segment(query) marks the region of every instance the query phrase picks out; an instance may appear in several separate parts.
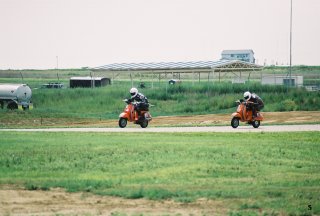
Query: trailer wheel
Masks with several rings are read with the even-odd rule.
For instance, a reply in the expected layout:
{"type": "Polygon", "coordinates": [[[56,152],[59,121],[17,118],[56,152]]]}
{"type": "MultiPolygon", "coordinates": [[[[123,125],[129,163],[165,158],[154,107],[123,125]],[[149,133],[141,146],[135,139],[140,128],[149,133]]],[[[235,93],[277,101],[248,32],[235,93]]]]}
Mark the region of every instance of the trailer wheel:
{"type": "Polygon", "coordinates": [[[7,106],[7,108],[11,110],[18,109],[18,105],[14,102],[9,102],[7,106]]]}

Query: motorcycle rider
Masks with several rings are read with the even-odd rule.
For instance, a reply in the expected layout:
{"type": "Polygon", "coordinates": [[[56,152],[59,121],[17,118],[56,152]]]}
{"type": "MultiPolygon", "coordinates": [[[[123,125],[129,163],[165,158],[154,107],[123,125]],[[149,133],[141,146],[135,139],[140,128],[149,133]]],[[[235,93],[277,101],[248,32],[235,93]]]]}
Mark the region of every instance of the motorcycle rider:
{"type": "Polygon", "coordinates": [[[264,103],[263,101],[258,95],[254,93],[250,93],[249,91],[246,91],[243,96],[246,101],[249,101],[253,103],[248,106],[249,109],[252,109],[252,118],[255,118],[257,115],[257,111],[259,111],[263,109],[264,107],[264,103]]]}
{"type": "Polygon", "coordinates": [[[147,97],[143,95],[144,94],[138,92],[138,89],[133,87],[134,88],[131,88],[129,92],[130,92],[131,98],[127,100],[130,102],[137,101],[137,102],[134,106],[134,107],[137,112],[139,117],[141,115],[141,111],[148,111],[149,109],[149,103],[147,97]]]}

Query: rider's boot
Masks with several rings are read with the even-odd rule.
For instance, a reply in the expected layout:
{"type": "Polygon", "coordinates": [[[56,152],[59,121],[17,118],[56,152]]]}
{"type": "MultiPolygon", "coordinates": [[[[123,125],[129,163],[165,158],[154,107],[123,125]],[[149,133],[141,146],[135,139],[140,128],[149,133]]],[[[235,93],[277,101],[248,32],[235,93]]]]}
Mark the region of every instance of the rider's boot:
{"type": "Polygon", "coordinates": [[[142,114],[141,113],[140,111],[139,117],[139,121],[143,121],[145,118],[146,117],[142,114]]]}
{"type": "Polygon", "coordinates": [[[141,111],[136,111],[137,113],[137,119],[136,117],[137,121],[142,121],[143,120],[143,116],[141,115],[141,111]]]}
{"type": "Polygon", "coordinates": [[[253,112],[252,117],[252,119],[255,119],[257,116],[257,112],[255,112],[257,111],[253,112]]]}

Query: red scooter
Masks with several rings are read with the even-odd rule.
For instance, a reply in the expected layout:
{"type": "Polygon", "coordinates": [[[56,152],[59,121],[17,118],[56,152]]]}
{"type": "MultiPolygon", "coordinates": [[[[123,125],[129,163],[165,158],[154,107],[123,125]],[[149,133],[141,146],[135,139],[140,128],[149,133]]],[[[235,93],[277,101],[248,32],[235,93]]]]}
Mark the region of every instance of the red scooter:
{"type": "Polygon", "coordinates": [[[146,128],[151,120],[152,120],[152,117],[149,111],[141,111],[141,113],[139,117],[138,114],[136,110],[134,108],[135,102],[130,102],[128,99],[122,100],[127,104],[124,110],[119,116],[119,127],[123,128],[126,127],[128,121],[131,122],[133,122],[135,124],[139,124],[142,128],[146,128]]]}
{"type": "Polygon", "coordinates": [[[232,114],[233,117],[231,121],[231,125],[233,128],[237,128],[239,125],[239,121],[243,122],[247,122],[247,123],[252,125],[254,128],[258,128],[260,126],[260,122],[264,119],[261,113],[257,111],[256,114],[256,115],[253,119],[252,114],[252,109],[248,109],[249,106],[253,106],[253,102],[247,101],[239,100],[235,102],[239,105],[238,106],[237,111],[232,114]]]}

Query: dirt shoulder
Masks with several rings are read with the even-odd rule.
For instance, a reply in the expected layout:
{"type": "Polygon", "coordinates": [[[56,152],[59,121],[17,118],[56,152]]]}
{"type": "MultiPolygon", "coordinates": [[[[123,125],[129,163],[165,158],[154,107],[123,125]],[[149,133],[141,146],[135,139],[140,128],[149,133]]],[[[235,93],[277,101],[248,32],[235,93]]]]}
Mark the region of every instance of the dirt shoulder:
{"type": "MultiPolygon", "coordinates": [[[[150,125],[151,127],[186,126],[201,126],[224,125],[230,125],[231,118],[231,114],[209,114],[205,115],[181,116],[166,116],[154,117],[150,125]]],[[[291,112],[262,112],[265,119],[262,124],[314,124],[320,122],[320,111],[295,111],[291,112]]],[[[108,127],[118,127],[118,123],[117,120],[105,120],[107,121],[93,122],[82,122],[81,124],[77,123],[71,123],[67,126],[85,126],[108,127]]],[[[132,124],[129,123],[129,128],[132,124]]]]}
{"type": "MultiPolygon", "coordinates": [[[[118,119],[107,120],[99,119],[90,119],[68,118],[46,118],[40,117],[36,119],[32,118],[25,118],[21,119],[9,118],[3,120],[0,125],[1,128],[30,128],[53,127],[111,127],[118,128],[118,119]]],[[[160,116],[158,117],[154,116],[152,122],[150,123],[150,127],[162,127],[185,126],[205,126],[226,125],[230,125],[231,117],[231,113],[227,114],[212,114],[202,115],[180,116],[160,116]]],[[[320,111],[293,111],[291,112],[262,112],[265,118],[262,124],[311,124],[320,123],[320,111]]],[[[126,127],[135,127],[130,122],[126,127]]]]}
{"type": "Polygon", "coordinates": [[[61,189],[55,189],[48,191],[29,191],[18,188],[10,188],[13,186],[0,187],[0,215],[15,215],[24,216],[39,215],[43,216],[60,215],[116,215],[223,215],[227,214],[227,210],[224,206],[222,201],[215,201],[204,199],[198,200],[192,203],[180,203],[172,201],[156,201],[141,199],[126,199],[114,197],[99,196],[88,193],[67,193],[61,189]]]}
{"type": "MultiPolygon", "coordinates": [[[[152,123],[152,125],[157,126],[183,125],[187,126],[216,125],[230,125],[231,118],[231,114],[209,114],[207,115],[183,116],[176,116],[156,117],[152,123]]],[[[293,111],[294,112],[262,112],[264,119],[263,124],[312,124],[320,122],[320,111],[301,111],[297,112],[293,111]]]]}
{"type": "MultiPolygon", "coordinates": [[[[231,114],[208,114],[206,115],[178,116],[164,116],[154,117],[150,125],[152,127],[160,127],[183,126],[202,126],[225,125],[230,125],[231,118],[231,114]]],[[[265,119],[262,124],[314,124],[320,122],[320,111],[294,111],[290,112],[262,112],[265,119]]],[[[118,119],[114,120],[88,121],[77,121],[69,122],[64,125],[58,124],[52,125],[48,124],[47,126],[57,126],[80,127],[118,127],[118,119]]],[[[127,127],[131,127],[133,125],[129,123],[127,127]]]]}

